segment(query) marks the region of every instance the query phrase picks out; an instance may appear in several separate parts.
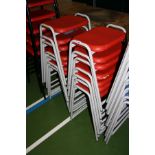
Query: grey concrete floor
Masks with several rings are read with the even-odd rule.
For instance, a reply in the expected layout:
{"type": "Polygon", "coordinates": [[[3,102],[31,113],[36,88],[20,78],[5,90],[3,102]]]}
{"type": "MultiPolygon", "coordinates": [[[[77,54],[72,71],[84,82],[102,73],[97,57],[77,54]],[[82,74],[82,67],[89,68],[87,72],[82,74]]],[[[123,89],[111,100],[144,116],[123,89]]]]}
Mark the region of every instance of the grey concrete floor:
{"type": "Polygon", "coordinates": [[[74,2],[71,0],[58,0],[58,2],[60,10],[61,15],[64,15],[73,14],[77,12],[79,12],[87,14],[90,18],[91,20],[92,26],[97,26],[102,25],[104,26],[110,23],[115,24],[122,26],[129,32],[129,14],[127,13],[115,11],[107,9],[97,7],[93,7],[84,3],[74,2]]]}

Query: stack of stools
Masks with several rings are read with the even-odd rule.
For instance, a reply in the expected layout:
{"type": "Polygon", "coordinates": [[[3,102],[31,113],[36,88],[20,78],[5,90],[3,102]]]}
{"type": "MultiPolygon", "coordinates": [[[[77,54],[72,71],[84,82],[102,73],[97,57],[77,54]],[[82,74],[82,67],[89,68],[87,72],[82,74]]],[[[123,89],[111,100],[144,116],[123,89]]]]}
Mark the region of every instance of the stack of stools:
{"type": "Polygon", "coordinates": [[[75,101],[76,91],[80,90],[87,95],[90,103],[90,106],[94,128],[96,139],[97,140],[100,135],[104,132],[106,128],[105,123],[107,119],[105,108],[106,105],[105,100],[110,90],[116,70],[118,64],[122,54],[122,43],[125,39],[126,34],[126,30],[122,27],[110,24],[105,27],[96,27],[89,31],[74,37],[70,44],[69,59],[69,63],[68,86],[68,93],[70,97],[69,101],[71,117],[73,118],[75,112],[74,105],[75,101]]]}
{"type": "Polygon", "coordinates": [[[107,144],[110,138],[119,128],[128,117],[129,113],[129,55],[128,46],[127,48],[123,58],[120,66],[118,71],[114,82],[108,97],[107,100],[107,104],[106,108],[108,116],[107,122],[106,123],[107,129],[105,133],[105,140],[107,144]]]}
{"type": "Polygon", "coordinates": [[[39,27],[41,23],[50,19],[54,19],[59,16],[59,11],[57,3],[57,0],[27,0],[26,3],[26,69],[27,79],[30,80],[30,73],[35,71],[40,89],[40,90],[44,97],[45,97],[45,93],[44,88],[41,81],[40,59],[40,42],[39,31],[39,27]]]}
{"type": "MultiPolygon", "coordinates": [[[[59,83],[61,83],[61,87],[67,104],[68,109],[69,107],[69,100],[67,92],[67,86],[68,68],[69,46],[69,44],[73,37],[91,29],[90,22],[88,16],[78,13],[74,14],[76,15],[63,16],[58,19],[53,20],[45,22],[40,25],[40,36],[41,62],[42,78],[42,82],[45,83],[48,91],[48,95],[51,97],[55,91],[55,89],[59,89],[57,85],[59,83]],[[55,81],[54,77],[56,72],[59,78],[59,81],[55,81]]],[[[79,90],[76,94],[75,105],[76,103],[76,108],[79,109],[79,113],[85,109],[86,107],[86,98],[84,98],[84,94],[82,94],[79,90]]]]}
{"type": "Polygon", "coordinates": [[[34,56],[34,50],[32,46],[32,35],[34,38],[35,45],[37,49],[38,55],[40,55],[39,48],[40,48],[39,43],[40,43],[39,36],[39,27],[42,22],[43,24],[43,22],[56,17],[56,13],[57,14],[55,9],[51,10],[49,10],[46,8],[44,8],[48,6],[46,5],[50,5],[51,7],[55,6],[56,1],[54,0],[27,0],[27,10],[26,27],[26,43],[27,51],[29,55],[34,56]],[[31,33],[31,28],[33,32],[31,33]]]}

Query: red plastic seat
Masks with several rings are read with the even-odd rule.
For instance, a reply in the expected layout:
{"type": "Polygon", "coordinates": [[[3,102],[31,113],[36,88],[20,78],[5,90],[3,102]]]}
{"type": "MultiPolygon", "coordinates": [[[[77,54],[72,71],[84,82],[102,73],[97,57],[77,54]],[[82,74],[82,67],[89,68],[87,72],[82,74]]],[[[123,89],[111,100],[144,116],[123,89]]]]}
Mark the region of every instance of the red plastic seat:
{"type": "MultiPolygon", "coordinates": [[[[67,61],[68,63],[68,51],[62,51],[64,52],[60,52],[60,56],[62,61],[65,62],[67,61]]],[[[49,46],[45,47],[45,52],[48,52],[54,54],[54,53],[53,49],[49,46]]]]}
{"type": "Polygon", "coordinates": [[[110,68],[105,71],[98,71],[96,72],[97,78],[98,81],[103,80],[109,77],[110,76],[112,76],[115,72],[115,66],[114,68],[110,68]]]}
{"type": "MultiPolygon", "coordinates": [[[[64,65],[63,66],[63,70],[66,77],[68,73],[68,67],[64,65]]],[[[56,61],[52,60],[50,60],[50,63],[54,65],[57,65],[56,61]]]]}
{"type": "MultiPolygon", "coordinates": [[[[121,46],[119,43],[113,50],[109,50],[93,54],[93,59],[94,63],[106,63],[111,60],[115,58],[116,57],[118,57],[121,52],[121,46]]],[[[88,54],[87,50],[81,47],[77,46],[74,48],[74,51],[77,51],[83,54],[88,55],[88,54]]],[[[84,59],[82,56],[81,57],[84,59]]]]}
{"type": "Polygon", "coordinates": [[[66,67],[62,68],[64,69],[64,73],[66,77],[68,74],[68,68],[66,67]]]}
{"type": "Polygon", "coordinates": [[[75,67],[78,68],[80,68],[89,73],[91,72],[90,69],[91,68],[87,65],[81,62],[78,63],[77,62],[75,67]]]}
{"type": "Polygon", "coordinates": [[[77,51],[83,54],[88,55],[88,54],[87,50],[82,47],[78,46],[75,46],[73,49],[73,51],[77,51]]]}
{"type": "Polygon", "coordinates": [[[49,63],[50,63],[57,66],[57,62],[54,60],[50,60],[49,63]]]}
{"type": "Polygon", "coordinates": [[[95,69],[98,70],[106,70],[106,69],[114,67],[117,63],[119,59],[119,57],[117,57],[113,59],[107,63],[101,63],[103,64],[99,63],[96,63],[95,65],[95,69]]]}
{"type": "MultiPolygon", "coordinates": [[[[105,78],[101,78],[103,79],[101,80],[96,81],[98,82],[98,86],[101,97],[102,97],[106,96],[109,91],[110,88],[112,83],[113,77],[112,73],[110,76],[107,72],[107,76],[106,74],[105,78]]],[[[76,74],[85,79],[89,82],[90,82],[90,78],[85,74],[79,71],[76,73],[76,74]]],[[[89,91],[89,89],[85,86],[84,85],[81,87],[87,91],[89,91]]],[[[101,75],[103,76],[103,74],[101,75]]],[[[79,83],[78,84],[79,86],[79,83]]]]}
{"type": "Polygon", "coordinates": [[[43,23],[50,26],[54,29],[55,32],[59,33],[63,33],[71,31],[75,29],[77,29],[88,24],[88,20],[85,18],[78,16],[63,16],[57,19],[51,20],[50,20],[46,22],[43,23]]]}
{"type": "Polygon", "coordinates": [[[55,12],[53,11],[51,11],[43,9],[41,10],[31,11],[31,22],[35,22],[46,19],[50,18],[55,17],[55,12]]]}
{"type": "MultiPolygon", "coordinates": [[[[60,45],[59,48],[60,51],[68,51],[69,47],[69,45],[60,45]]],[[[31,35],[27,35],[26,38],[26,42],[32,46],[32,42],[30,36],[31,35]]],[[[35,39],[35,43],[38,48],[40,44],[40,38],[36,37],[35,39]]],[[[59,38],[59,42],[60,40],[62,44],[63,41],[61,40],[62,38],[60,37],[64,36],[62,34],[59,38]]]]}
{"type": "MultiPolygon", "coordinates": [[[[30,36],[31,35],[26,35],[26,40],[27,44],[31,45],[32,47],[32,42],[30,36]]],[[[35,41],[36,47],[39,47],[40,43],[40,40],[37,38],[35,38],[35,41]]]]}
{"type": "Polygon", "coordinates": [[[81,28],[77,29],[73,31],[69,32],[71,33],[66,33],[62,34],[62,33],[58,35],[57,36],[57,40],[59,45],[66,44],[68,44],[74,36],[78,35],[86,31],[84,28],[81,28]]]}
{"type": "MultiPolygon", "coordinates": [[[[32,56],[34,56],[34,51],[31,45],[27,44],[26,47],[26,52],[32,56]]],[[[40,56],[40,51],[38,49],[37,55],[40,56]]]]}
{"type": "MultiPolygon", "coordinates": [[[[95,64],[95,70],[98,71],[102,71],[106,70],[110,68],[113,68],[114,66],[114,69],[119,59],[119,57],[114,58],[112,61],[107,62],[109,63],[97,64],[99,63],[95,64]]],[[[90,67],[86,64],[82,62],[81,62],[77,64],[77,67],[79,67],[83,69],[88,72],[90,72],[90,67]]],[[[78,57],[80,57],[79,55],[78,57]]]]}
{"type": "MultiPolygon", "coordinates": [[[[78,29],[77,29],[69,33],[62,33],[57,35],[56,37],[58,45],[68,45],[69,47],[69,42],[71,41],[74,36],[80,34],[86,30],[84,28],[80,28],[78,29]]],[[[44,34],[46,36],[49,38],[53,38],[52,33],[49,31],[45,31],[44,34]]]]}
{"type": "MultiPolygon", "coordinates": [[[[111,84],[109,83],[104,86],[105,87],[99,88],[100,96],[103,97],[104,97],[108,94],[109,90],[111,84]]],[[[76,85],[80,87],[86,91],[86,92],[90,93],[89,88],[81,83],[79,81],[76,85]]]]}
{"type": "Polygon", "coordinates": [[[68,35],[62,34],[60,34],[56,36],[58,45],[65,45],[69,43],[71,41],[72,37],[68,35]]]}
{"type": "Polygon", "coordinates": [[[113,76],[110,76],[104,80],[102,80],[98,81],[98,87],[101,88],[105,86],[107,82],[108,83],[111,83],[113,79],[113,76]]]}
{"type": "Polygon", "coordinates": [[[28,6],[29,8],[34,7],[40,6],[48,4],[53,4],[54,2],[54,0],[29,0],[28,6]]]}
{"type": "Polygon", "coordinates": [[[63,67],[69,68],[68,67],[68,62],[66,61],[62,61],[62,63],[63,67]]]}
{"type": "Polygon", "coordinates": [[[74,37],[73,39],[78,40],[82,42],[87,44],[93,52],[101,52],[105,51],[115,45],[122,42],[125,38],[125,33],[119,30],[114,29],[110,28],[102,27],[97,27],[87,32],[85,32],[79,35],[74,37]]]}
{"type": "Polygon", "coordinates": [[[101,55],[104,53],[98,53],[95,55],[94,53],[93,59],[95,63],[106,63],[119,56],[121,52],[120,48],[119,50],[112,52],[114,53],[108,54],[103,55],[105,56],[101,55]]]}
{"type": "Polygon", "coordinates": [[[69,59],[68,55],[68,51],[63,51],[65,52],[60,52],[61,60],[63,61],[67,61],[68,63],[68,57],[69,59]]]}
{"type": "MultiPolygon", "coordinates": [[[[53,60],[48,61],[52,64],[57,66],[57,62],[54,60],[53,60]]],[[[64,70],[68,69],[67,68],[66,62],[64,62],[63,67],[64,70]]]]}
{"type": "Polygon", "coordinates": [[[107,83],[102,89],[99,89],[100,93],[101,98],[102,97],[106,97],[108,95],[110,87],[111,87],[111,83],[107,83]]]}
{"type": "MultiPolygon", "coordinates": [[[[42,20],[35,22],[32,23],[33,30],[33,34],[36,35],[40,33],[39,27],[41,23],[42,23],[47,20],[45,19],[43,20],[42,20]]],[[[28,23],[26,23],[26,33],[30,34],[30,30],[28,26],[28,23]]],[[[44,29],[43,31],[45,31],[44,29]]]]}
{"type": "Polygon", "coordinates": [[[65,51],[68,51],[69,49],[69,45],[60,45],[62,46],[58,46],[58,47],[61,52],[65,51]]]}
{"type": "MultiPolygon", "coordinates": [[[[113,77],[111,76],[108,77],[108,78],[98,81],[98,87],[100,88],[104,87],[107,83],[111,82],[113,77]]],[[[80,71],[79,70],[76,74],[90,82],[91,82],[90,78],[85,74],[80,71]]]]}
{"type": "MultiPolygon", "coordinates": [[[[100,70],[102,71],[98,70],[100,71],[96,71],[96,74],[97,80],[103,80],[107,78],[115,73],[116,65],[115,65],[112,67],[107,68],[104,70],[100,70]]],[[[77,63],[76,66],[78,68],[80,68],[89,73],[91,72],[90,69],[90,67],[86,65],[81,62],[79,63],[77,63]]]]}

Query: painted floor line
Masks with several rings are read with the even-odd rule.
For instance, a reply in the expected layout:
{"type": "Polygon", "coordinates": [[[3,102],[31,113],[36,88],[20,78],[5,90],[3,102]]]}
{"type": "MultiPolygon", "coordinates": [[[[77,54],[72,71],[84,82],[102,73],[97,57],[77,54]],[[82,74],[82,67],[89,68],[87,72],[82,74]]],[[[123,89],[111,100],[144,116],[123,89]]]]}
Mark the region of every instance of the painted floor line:
{"type": "Polygon", "coordinates": [[[47,96],[46,95],[46,99],[43,98],[45,97],[43,97],[32,104],[27,107],[26,110],[26,114],[29,114],[30,113],[41,106],[47,102],[51,99],[59,95],[61,92],[56,92],[58,93],[54,94],[51,98],[47,96]]]}
{"type": "Polygon", "coordinates": [[[48,97],[45,99],[44,99],[37,103],[27,110],[26,109],[26,114],[28,114],[32,112],[36,109],[38,108],[49,101],[51,99],[48,97]]]}
{"type": "MultiPolygon", "coordinates": [[[[33,103],[27,107],[26,106],[26,110],[28,110],[40,102],[44,100],[44,97],[41,98],[33,103]]],[[[46,99],[48,97],[46,94],[46,99]]]]}
{"type": "Polygon", "coordinates": [[[33,150],[35,148],[43,142],[52,135],[65,125],[72,120],[71,119],[69,116],[68,118],[64,120],[64,121],[59,124],[54,128],[47,133],[35,142],[26,149],[26,154],[33,150]]]}

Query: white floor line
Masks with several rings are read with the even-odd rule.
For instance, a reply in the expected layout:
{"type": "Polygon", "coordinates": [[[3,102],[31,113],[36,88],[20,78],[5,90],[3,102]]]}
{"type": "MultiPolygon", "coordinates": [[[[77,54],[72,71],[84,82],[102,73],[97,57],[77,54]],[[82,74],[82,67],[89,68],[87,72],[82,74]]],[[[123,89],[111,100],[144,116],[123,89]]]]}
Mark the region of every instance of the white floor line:
{"type": "MultiPolygon", "coordinates": [[[[27,107],[26,106],[26,110],[27,110],[34,106],[43,100],[44,100],[44,97],[41,98],[33,103],[27,107]]],[[[46,99],[48,97],[46,94],[46,99]]]]}
{"type": "Polygon", "coordinates": [[[71,120],[71,119],[69,116],[68,118],[64,120],[64,121],[59,124],[54,128],[47,133],[35,142],[26,149],[26,155],[28,153],[39,145],[53,134],[61,128],[71,120]]]}

